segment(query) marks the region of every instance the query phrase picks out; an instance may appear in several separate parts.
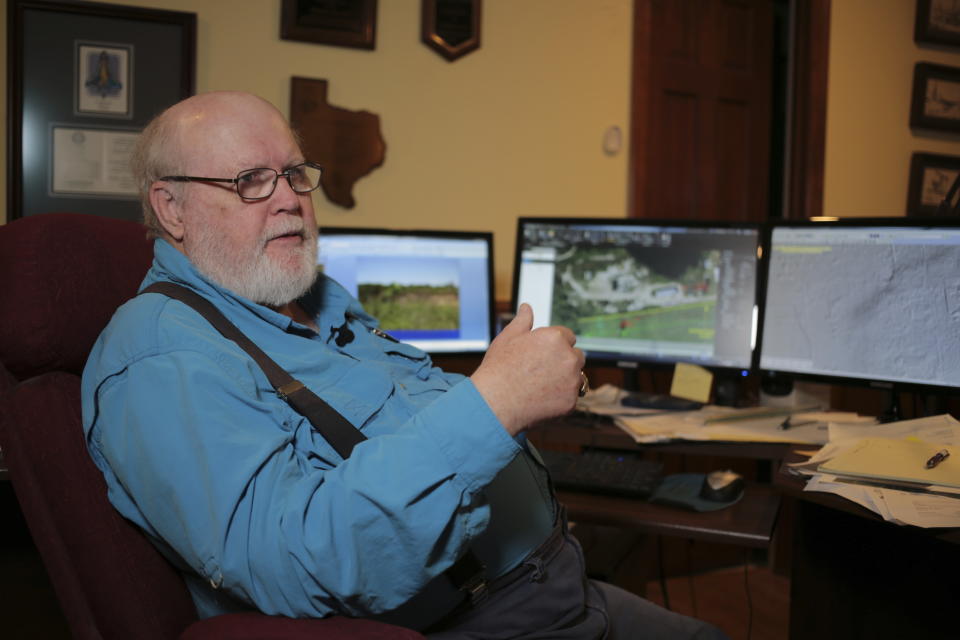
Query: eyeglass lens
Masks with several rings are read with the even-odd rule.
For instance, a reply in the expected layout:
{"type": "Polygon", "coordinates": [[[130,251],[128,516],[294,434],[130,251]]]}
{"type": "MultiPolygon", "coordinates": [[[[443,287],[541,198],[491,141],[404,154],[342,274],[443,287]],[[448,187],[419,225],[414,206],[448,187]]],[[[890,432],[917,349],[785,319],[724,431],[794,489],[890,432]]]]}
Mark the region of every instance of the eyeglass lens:
{"type": "Polygon", "coordinates": [[[246,199],[259,199],[269,197],[275,189],[276,183],[280,176],[286,177],[293,191],[300,193],[307,193],[317,188],[322,170],[307,164],[300,164],[280,173],[270,168],[257,168],[241,172],[237,177],[237,188],[239,196],[246,199]]]}

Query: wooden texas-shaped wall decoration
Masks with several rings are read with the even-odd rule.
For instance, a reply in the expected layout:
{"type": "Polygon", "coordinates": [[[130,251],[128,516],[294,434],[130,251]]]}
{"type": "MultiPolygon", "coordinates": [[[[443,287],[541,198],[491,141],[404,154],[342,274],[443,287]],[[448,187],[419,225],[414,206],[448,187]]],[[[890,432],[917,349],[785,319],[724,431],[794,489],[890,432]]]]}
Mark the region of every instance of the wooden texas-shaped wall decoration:
{"type": "Polygon", "coordinates": [[[383,164],[385,152],[385,143],[381,134],[379,116],[367,111],[354,111],[329,105],[327,101],[327,81],[293,76],[291,83],[290,120],[294,129],[300,135],[304,153],[308,160],[318,163],[323,169],[321,177],[321,188],[330,201],[346,208],[353,208],[356,204],[352,192],[354,184],[361,178],[383,164]]]}

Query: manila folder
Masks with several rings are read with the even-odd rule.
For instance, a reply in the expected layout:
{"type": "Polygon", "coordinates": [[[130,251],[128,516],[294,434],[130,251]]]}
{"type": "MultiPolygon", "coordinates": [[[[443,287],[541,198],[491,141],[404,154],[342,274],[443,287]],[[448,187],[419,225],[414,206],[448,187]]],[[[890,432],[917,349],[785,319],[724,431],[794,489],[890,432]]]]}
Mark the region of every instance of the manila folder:
{"type": "Polygon", "coordinates": [[[926,442],[914,439],[865,438],[851,449],[836,456],[820,465],[818,470],[825,473],[871,479],[956,487],[960,488],[960,452],[954,452],[932,469],[926,469],[926,462],[940,450],[955,448],[940,444],[926,442]]]}

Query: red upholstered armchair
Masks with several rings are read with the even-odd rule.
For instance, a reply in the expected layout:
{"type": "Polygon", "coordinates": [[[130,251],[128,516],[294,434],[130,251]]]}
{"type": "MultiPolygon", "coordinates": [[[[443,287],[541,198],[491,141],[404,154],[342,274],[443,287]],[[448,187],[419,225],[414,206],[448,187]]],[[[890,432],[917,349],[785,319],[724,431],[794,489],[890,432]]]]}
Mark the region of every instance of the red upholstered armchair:
{"type": "Polygon", "coordinates": [[[380,623],[341,617],[321,620],[298,620],[255,614],[234,614],[198,621],[183,580],[138,529],[117,514],[107,500],[105,482],[87,454],[80,419],[80,374],[91,346],[117,306],[133,295],[152,261],[152,249],[141,224],[88,215],[53,213],[26,217],[0,227],[0,441],[16,495],[75,638],[79,640],[264,639],[422,639],[420,633],[380,623]]]}

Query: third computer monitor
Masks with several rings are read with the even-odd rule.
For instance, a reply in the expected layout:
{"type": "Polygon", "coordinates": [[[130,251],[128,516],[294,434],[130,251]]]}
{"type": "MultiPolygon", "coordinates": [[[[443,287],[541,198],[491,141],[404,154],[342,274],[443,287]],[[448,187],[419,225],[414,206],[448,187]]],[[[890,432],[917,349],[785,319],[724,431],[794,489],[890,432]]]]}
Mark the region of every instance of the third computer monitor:
{"type": "Polygon", "coordinates": [[[362,229],[362,228],[320,227],[318,243],[318,260],[325,273],[341,284],[362,303],[366,311],[378,319],[382,329],[397,339],[411,344],[433,354],[461,354],[484,353],[494,335],[493,272],[493,241],[491,232],[459,232],[431,230],[362,229]]]}
{"type": "Polygon", "coordinates": [[[688,362],[715,368],[748,370],[751,366],[756,332],[756,297],[760,232],[759,225],[686,222],[656,222],[637,219],[563,218],[519,218],[514,281],[514,306],[527,302],[534,310],[535,326],[564,325],[577,335],[577,345],[593,360],[613,360],[625,365],[688,362]]]}
{"type": "Polygon", "coordinates": [[[764,373],[785,374],[796,377],[882,386],[960,387],[960,221],[913,221],[905,218],[847,219],[836,222],[776,224],[771,228],[762,341],[759,364],[764,373]]]}

